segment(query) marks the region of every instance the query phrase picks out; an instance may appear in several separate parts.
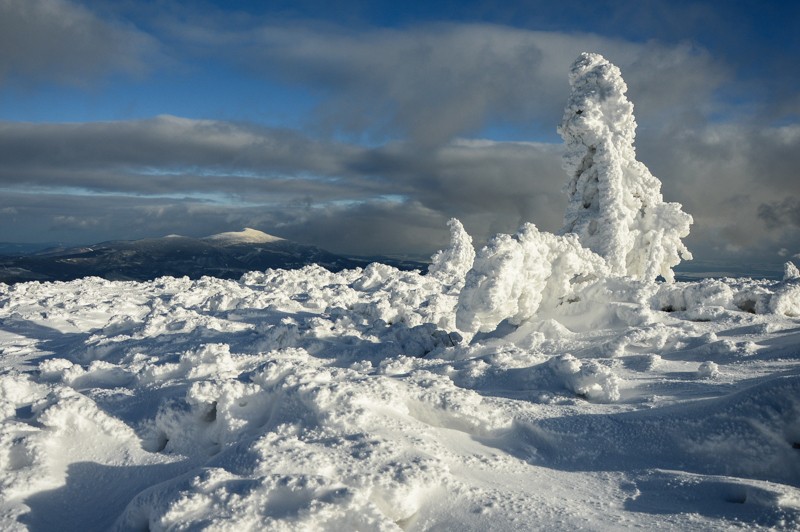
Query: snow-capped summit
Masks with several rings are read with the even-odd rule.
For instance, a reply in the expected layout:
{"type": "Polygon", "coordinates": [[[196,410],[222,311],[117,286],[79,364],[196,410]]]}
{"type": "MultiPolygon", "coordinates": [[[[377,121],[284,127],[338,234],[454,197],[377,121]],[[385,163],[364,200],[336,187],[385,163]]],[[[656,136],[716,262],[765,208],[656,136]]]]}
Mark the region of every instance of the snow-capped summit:
{"type": "Polygon", "coordinates": [[[247,228],[238,232],[225,232],[205,237],[201,240],[213,241],[216,245],[230,245],[248,243],[268,243],[282,241],[283,239],[252,228],[247,228]]]}

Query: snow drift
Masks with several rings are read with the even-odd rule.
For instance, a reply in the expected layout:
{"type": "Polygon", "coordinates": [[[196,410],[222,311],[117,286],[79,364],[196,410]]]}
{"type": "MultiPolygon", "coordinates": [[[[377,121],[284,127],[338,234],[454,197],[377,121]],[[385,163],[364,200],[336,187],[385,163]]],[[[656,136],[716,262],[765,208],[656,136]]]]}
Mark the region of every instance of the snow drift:
{"type": "Polygon", "coordinates": [[[147,283],[111,282],[93,278],[65,283],[0,285],[0,414],[0,523],[9,530],[232,528],[414,530],[444,527],[508,530],[639,527],[717,528],[731,526],[790,528],[800,525],[800,363],[800,320],[780,310],[800,303],[796,281],[723,280],[653,285],[595,282],[575,301],[465,343],[451,328],[456,301],[449,284],[427,275],[379,266],[333,273],[317,267],[249,273],[239,281],[163,278],[147,283]]]}

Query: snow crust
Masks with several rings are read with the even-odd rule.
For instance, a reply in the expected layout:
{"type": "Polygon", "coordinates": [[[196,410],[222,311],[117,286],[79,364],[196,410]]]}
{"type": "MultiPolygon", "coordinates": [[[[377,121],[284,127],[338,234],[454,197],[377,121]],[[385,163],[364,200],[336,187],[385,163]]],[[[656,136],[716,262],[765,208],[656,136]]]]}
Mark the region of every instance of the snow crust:
{"type": "MultiPolygon", "coordinates": [[[[633,157],[633,119],[617,69],[595,54],[583,54],[572,70],[573,92],[562,129],[569,148],[565,165],[577,164],[567,217],[574,222],[564,234],[552,235],[525,223],[515,235],[498,235],[476,253],[461,222],[450,220],[450,245],[435,255],[427,272],[404,272],[383,264],[333,273],[319,266],[247,273],[237,281],[163,277],[143,284],[90,278],[64,283],[0,284],[0,529],[5,530],[656,530],[798,530],[800,521],[800,274],[790,262],[783,280],[709,279],[691,283],[655,281],[657,274],[670,281],[690,219],[674,204],[662,203],[657,181],[633,157]]],[[[254,230],[219,236],[234,242],[269,237],[254,230]]]]}

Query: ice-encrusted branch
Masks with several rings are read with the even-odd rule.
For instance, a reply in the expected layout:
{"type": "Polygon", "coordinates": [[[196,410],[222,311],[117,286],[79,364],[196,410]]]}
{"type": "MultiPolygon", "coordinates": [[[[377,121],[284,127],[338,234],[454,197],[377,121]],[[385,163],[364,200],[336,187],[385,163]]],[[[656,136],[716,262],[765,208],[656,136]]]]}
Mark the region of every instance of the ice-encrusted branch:
{"type": "Polygon", "coordinates": [[[635,156],[634,140],[636,124],[633,114],[633,105],[625,96],[627,87],[618,68],[596,53],[583,53],[572,66],[569,77],[572,89],[559,131],[566,144],[563,165],[570,178],[565,188],[569,198],[562,233],[576,233],[582,244],[606,259],[612,274],[631,277],[640,280],[653,280],[660,275],[670,282],[675,278],[671,269],[683,259],[691,259],[691,255],[681,240],[688,235],[692,217],[682,211],[680,203],[664,203],[660,190],[661,184],[635,156]]]}

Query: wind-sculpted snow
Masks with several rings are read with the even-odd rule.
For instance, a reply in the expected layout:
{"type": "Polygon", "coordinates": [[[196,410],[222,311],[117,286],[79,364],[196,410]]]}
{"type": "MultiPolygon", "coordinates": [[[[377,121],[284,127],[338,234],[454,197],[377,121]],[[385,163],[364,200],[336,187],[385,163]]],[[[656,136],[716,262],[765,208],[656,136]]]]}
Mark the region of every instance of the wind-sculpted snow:
{"type": "MultiPolygon", "coordinates": [[[[149,283],[111,282],[93,278],[68,283],[0,285],[0,413],[0,505],[3,529],[240,529],[419,530],[439,527],[507,530],[595,528],[793,528],[800,525],[800,319],[792,313],[800,301],[795,278],[779,282],[728,279],[666,284],[580,277],[584,267],[596,271],[597,256],[578,247],[574,238],[541,234],[530,225],[513,239],[501,238],[489,248],[519,255],[519,266],[554,264],[550,276],[531,274],[527,282],[539,287],[540,300],[525,307],[518,289],[516,308],[539,308],[466,343],[455,326],[454,275],[418,274],[380,265],[333,274],[319,267],[249,273],[239,281],[161,278],[149,283]],[[524,262],[535,248],[550,258],[524,262]]],[[[484,249],[474,263],[478,271],[490,272],[491,252],[484,249]]]]}
{"type": "Polygon", "coordinates": [[[653,280],[659,275],[672,282],[674,275],[671,269],[683,259],[691,259],[691,255],[680,239],[688,235],[692,217],[682,211],[680,204],[663,202],[660,181],[652,175],[644,164],[636,160],[634,142],[636,124],[633,114],[633,106],[625,96],[627,88],[618,68],[598,54],[583,53],[570,70],[570,82],[572,89],[559,131],[565,142],[563,165],[569,177],[566,189],[569,197],[563,232],[579,234],[581,243],[606,259],[613,274],[629,276],[641,280],[653,280]]]}

